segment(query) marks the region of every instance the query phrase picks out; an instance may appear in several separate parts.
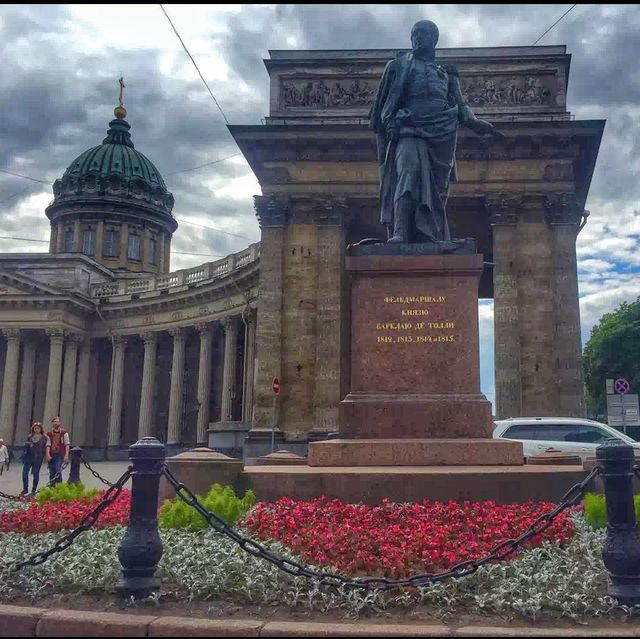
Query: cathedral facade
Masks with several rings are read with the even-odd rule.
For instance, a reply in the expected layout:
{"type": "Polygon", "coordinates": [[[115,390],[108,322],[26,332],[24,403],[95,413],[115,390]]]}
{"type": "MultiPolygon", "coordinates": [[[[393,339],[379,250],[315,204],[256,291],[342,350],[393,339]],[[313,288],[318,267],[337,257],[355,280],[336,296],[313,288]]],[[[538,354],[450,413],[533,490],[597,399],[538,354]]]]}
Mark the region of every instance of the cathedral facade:
{"type": "MultiPolygon", "coordinates": [[[[0,254],[0,373],[1,378],[0,434],[8,444],[22,444],[32,420],[47,424],[59,414],[73,441],[98,457],[123,457],[127,446],[143,436],[154,435],[173,451],[205,444],[251,458],[269,451],[272,437],[296,452],[305,452],[306,444],[339,429],[338,405],[350,390],[350,281],[344,265],[347,246],[367,237],[387,237],[379,222],[378,169],[374,136],[368,127],[368,110],[385,64],[400,51],[384,50],[342,51],[273,51],[265,62],[271,83],[269,114],[264,124],[229,128],[260,183],[262,191],[255,199],[262,240],[239,253],[183,271],[170,271],[171,239],[176,229],[173,198],[153,163],[134,147],[123,109],[117,109],[103,143],[81,154],[54,185],[54,199],[45,212],[52,226],[49,254],[0,254]],[[273,394],[273,378],[280,380],[281,393],[273,394]]],[[[570,57],[563,46],[438,49],[438,60],[457,66],[464,96],[477,115],[495,123],[506,139],[484,139],[461,130],[458,141],[457,176],[448,205],[452,237],[474,237],[485,262],[478,297],[494,299],[496,416],[584,414],[575,241],[586,220],[584,207],[604,125],[603,121],[576,121],[565,107],[570,57]]]]}

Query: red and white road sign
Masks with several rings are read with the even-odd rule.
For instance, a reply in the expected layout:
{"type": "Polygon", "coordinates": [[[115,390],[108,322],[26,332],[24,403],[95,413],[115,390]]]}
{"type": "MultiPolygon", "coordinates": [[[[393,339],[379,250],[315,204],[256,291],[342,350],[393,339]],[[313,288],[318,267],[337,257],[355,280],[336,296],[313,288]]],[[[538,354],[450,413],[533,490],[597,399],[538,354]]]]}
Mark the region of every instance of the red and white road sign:
{"type": "Polygon", "coordinates": [[[276,395],[280,393],[280,382],[278,378],[274,377],[272,385],[272,389],[274,394],[276,394],[276,395]]]}

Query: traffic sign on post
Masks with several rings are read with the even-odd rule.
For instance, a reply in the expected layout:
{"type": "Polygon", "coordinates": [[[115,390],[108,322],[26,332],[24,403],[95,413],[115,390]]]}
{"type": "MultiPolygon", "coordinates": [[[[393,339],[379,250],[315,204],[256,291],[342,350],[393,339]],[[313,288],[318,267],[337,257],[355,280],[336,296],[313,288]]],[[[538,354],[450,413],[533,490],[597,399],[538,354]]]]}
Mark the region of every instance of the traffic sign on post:
{"type": "Polygon", "coordinates": [[[630,389],[630,385],[628,381],[624,378],[620,378],[615,380],[614,387],[616,393],[624,395],[628,393],[630,389]]]}
{"type": "Polygon", "coordinates": [[[272,389],[274,394],[278,395],[280,392],[280,382],[278,378],[279,377],[274,377],[272,385],[272,389]]]}

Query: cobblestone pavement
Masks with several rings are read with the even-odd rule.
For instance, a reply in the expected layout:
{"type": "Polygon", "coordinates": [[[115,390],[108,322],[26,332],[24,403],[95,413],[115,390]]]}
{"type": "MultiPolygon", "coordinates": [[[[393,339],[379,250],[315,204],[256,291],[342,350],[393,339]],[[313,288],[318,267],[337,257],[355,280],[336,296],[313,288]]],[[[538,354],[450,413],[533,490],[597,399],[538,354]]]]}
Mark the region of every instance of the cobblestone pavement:
{"type": "MultiPolygon", "coordinates": [[[[8,471],[5,467],[3,474],[0,477],[0,490],[12,495],[18,495],[22,490],[22,464],[20,460],[12,462],[8,471]]],[[[93,468],[107,480],[114,482],[121,476],[128,466],[128,461],[97,461],[90,463],[93,468]]],[[[80,469],[80,479],[87,488],[107,488],[82,465],[80,469]]],[[[39,487],[45,486],[49,480],[49,473],[47,463],[43,463],[40,473],[39,487]]],[[[67,481],[70,469],[68,466],[63,472],[63,480],[67,481]]],[[[30,475],[29,482],[29,488],[31,491],[32,483],[32,478],[30,475]]]]}

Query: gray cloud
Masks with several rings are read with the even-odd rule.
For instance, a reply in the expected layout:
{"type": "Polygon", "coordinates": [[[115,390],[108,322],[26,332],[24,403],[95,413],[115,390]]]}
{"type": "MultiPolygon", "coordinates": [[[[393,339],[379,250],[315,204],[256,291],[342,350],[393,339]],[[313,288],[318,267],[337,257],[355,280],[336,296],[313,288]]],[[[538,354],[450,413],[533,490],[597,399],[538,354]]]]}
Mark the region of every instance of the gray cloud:
{"type": "MultiPolygon", "coordinates": [[[[161,70],[163,52],[158,48],[117,49],[113,47],[87,54],[70,32],[71,12],[63,5],[5,5],[0,8],[0,53],[4,68],[0,80],[0,167],[53,182],[82,151],[103,141],[117,96],[116,78],[123,73],[127,84],[125,99],[135,145],[156,164],[176,198],[175,215],[257,238],[258,232],[250,197],[236,199],[218,194],[219,189],[250,172],[246,164],[225,162],[192,172],[169,174],[238,152],[221,115],[199,79],[184,80],[161,70]]],[[[257,124],[268,112],[269,80],[263,61],[270,49],[407,48],[412,23],[429,17],[440,26],[440,47],[529,45],[571,5],[337,5],[287,4],[283,5],[245,5],[227,17],[224,28],[212,29],[208,46],[229,66],[229,80],[208,82],[232,124],[257,124]]],[[[639,5],[577,5],[539,44],[566,44],[572,59],[568,97],[569,109],[582,119],[608,119],[587,206],[593,214],[579,241],[580,257],[588,267],[580,272],[583,286],[583,325],[587,333],[597,314],[636,290],[633,276],[622,278],[617,289],[607,261],[612,248],[605,249],[600,239],[603,233],[615,240],[633,237],[633,246],[625,248],[614,268],[634,262],[640,235],[627,235],[640,194],[640,70],[637,64],[637,34],[640,29],[639,5]]],[[[48,187],[0,173],[0,233],[47,237],[47,218],[27,205],[36,193],[52,194],[48,187]]],[[[224,254],[242,248],[249,241],[183,224],[174,239],[174,250],[224,254]]],[[[179,267],[203,260],[176,255],[172,266],[179,267]]],[[[485,310],[484,325],[490,326],[489,310],[485,310]]],[[[13,250],[3,239],[0,250],[13,250]]],[[[184,56],[175,65],[191,63],[184,56]]],[[[169,29],[163,38],[174,38],[169,29]]]]}

